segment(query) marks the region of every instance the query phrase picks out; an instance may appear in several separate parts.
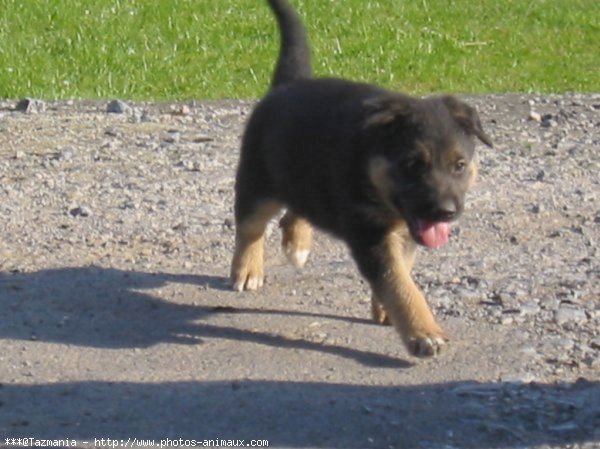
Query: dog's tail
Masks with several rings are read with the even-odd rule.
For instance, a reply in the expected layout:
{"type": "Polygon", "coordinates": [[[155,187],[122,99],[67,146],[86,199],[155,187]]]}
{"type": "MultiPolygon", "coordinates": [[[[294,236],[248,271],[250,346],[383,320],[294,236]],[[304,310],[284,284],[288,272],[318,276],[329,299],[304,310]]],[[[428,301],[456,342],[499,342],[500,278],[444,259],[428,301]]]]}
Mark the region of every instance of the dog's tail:
{"type": "Polygon", "coordinates": [[[276,65],[271,85],[271,88],[298,80],[312,78],[312,70],[310,49],[307,36],[306,31],[300,18],[295,10],[287,0],[267,0],[276,17],[279,27],[281,42],[279,56],[276,65]]]}

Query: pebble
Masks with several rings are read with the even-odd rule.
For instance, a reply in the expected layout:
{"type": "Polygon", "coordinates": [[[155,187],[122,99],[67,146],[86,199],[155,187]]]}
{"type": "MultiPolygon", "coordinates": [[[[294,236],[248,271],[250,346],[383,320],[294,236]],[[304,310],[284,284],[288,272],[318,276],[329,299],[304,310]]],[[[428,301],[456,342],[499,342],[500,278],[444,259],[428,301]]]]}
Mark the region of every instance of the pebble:
{"type": "Polygon", "coordinates": [[[116,99],[108,103],[106,110],[107,113],[126,114],[132,114],[133,110],[131,106],[121,100],[116,99]]]}
{"type": "Polygon", "coordinates": [[[555,319],[558,324],[563,324],[571,322],[574,323],[584,323],[587,321],[587,317],[585,311],[580,307],[572,305],[568,305],[563,304],[559,308],[555,313],[555,319]]]}
{"type": "Polygon", "coordinates": [[[544,170],[539,170],[536,175],[535,179],[539,182],[544,181],[546,174],[544,170]]]}
{"type": "Polygon", "coordinates": [[[24,98],[17,103],[15,110],[29,114],[36,114],[44,112],[46,109],[46,103],[42,100],[31,98],[24,98]]]}
{"type": "Polygon", "coordinates": [[[204,134],[198,134],[193,138],[193,142],[196,143],[200,143],[209,142],[214,140],[214,138],[208,135],[204,134]]]}
{"type": "Polygon", "coordinates": [[[181,139],[181,133],[177,131],[169,131],[163,136],[163,140],[168,143],[178,143],[181,139]]]}
{"type": "Polygon", "coordinates": [[[91,209],[90,209],[86,206],[78,206],[69,210],[69,214],[74,217],[88,217],[92,214],[91,209]]]}
{"type": "Polygon", "coordinates": [[[542,115],[537,112],[532,110],[529,114],[528,119],[536,122],[541,123],[542,119],[542,115]]]}
{"type": "Polygon", "coordinates": [[[555,127],[559,124],[557,122],[552,115],[548,114],[547,114],[543,116],[542,115],[541,123],[540,125],[545,128],[548,128],[555,127]]]}
{"type": "Polygon", "coordinates": [[[532,301],[528,301],[520,306],[519,310],[522,315],[535,315],[539,313],[541,309],[537,302],[533,300],[532,301]]]}
{"type": "Polygon", "coordinates": [[[541,346],[541,353],[553,353],[557,351],[563,353],[570,350],[574,348],[575,344],[574,339],[562,336],[554,336],[550,337],[546,337],[543,342],[541,346]]]}

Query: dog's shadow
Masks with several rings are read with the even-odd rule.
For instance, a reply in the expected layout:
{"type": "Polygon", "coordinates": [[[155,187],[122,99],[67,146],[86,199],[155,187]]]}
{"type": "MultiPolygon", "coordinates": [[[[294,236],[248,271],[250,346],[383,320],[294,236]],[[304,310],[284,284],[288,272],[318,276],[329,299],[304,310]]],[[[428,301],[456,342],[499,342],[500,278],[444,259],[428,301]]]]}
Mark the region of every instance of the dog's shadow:
{"type": "Polygon", "coordinates": [[[207,339],[223,339],[252,342],[277,347],[317,351],[352,359],[367,366],[400,368],[412,366],[409,362],[385,355],[333,344],[319,343],[304,339],[292,339],[273,333],[270,329],[246,330],[235,326],[211,323],[211,319],[220,314],[253,315],[301,315],[364,322],[360,319],[283,310],[222,307],[213,305],[180,303],[152,295],[152,290],[175,283],[196,285],[217,295],[227,295],[228,281],[224,278],[206,275],[189,275],[139,272],[95,267],[81,267],[46,270],[30,273],[0,273],[0,317],[0,338],[43,341],[102,348],[143,348],[162,343],[201,344],[207,339]]]}

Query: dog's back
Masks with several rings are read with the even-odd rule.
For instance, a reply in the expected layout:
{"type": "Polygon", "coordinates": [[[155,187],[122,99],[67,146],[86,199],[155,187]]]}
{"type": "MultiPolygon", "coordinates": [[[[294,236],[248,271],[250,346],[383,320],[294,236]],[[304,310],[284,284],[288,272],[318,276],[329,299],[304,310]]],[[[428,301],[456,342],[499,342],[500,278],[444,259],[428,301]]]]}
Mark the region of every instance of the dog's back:
{"type": "Polygon", "coordinates": [[[280,52],[276,65],[271,85],[272,88],[298,80],[312,78],[311,55],[308,40],[305,29],[299,17],[294,9],[287,0],[267,0],[276,17],[278,24],[281,37],[280,52]]]}

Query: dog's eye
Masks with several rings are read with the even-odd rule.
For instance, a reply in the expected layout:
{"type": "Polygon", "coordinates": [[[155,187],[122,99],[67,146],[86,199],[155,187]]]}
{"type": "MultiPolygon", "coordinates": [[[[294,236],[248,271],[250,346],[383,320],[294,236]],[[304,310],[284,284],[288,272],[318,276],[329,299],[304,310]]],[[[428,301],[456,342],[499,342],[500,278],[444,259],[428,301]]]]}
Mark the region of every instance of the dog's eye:
{"type": "Polygon", "coordinates": [[[466,160],[461,159],[454,163],[453,169],[454,173],[458,174],[462,174],[465,170],[467,165],[465,161],[466,160]]]}

